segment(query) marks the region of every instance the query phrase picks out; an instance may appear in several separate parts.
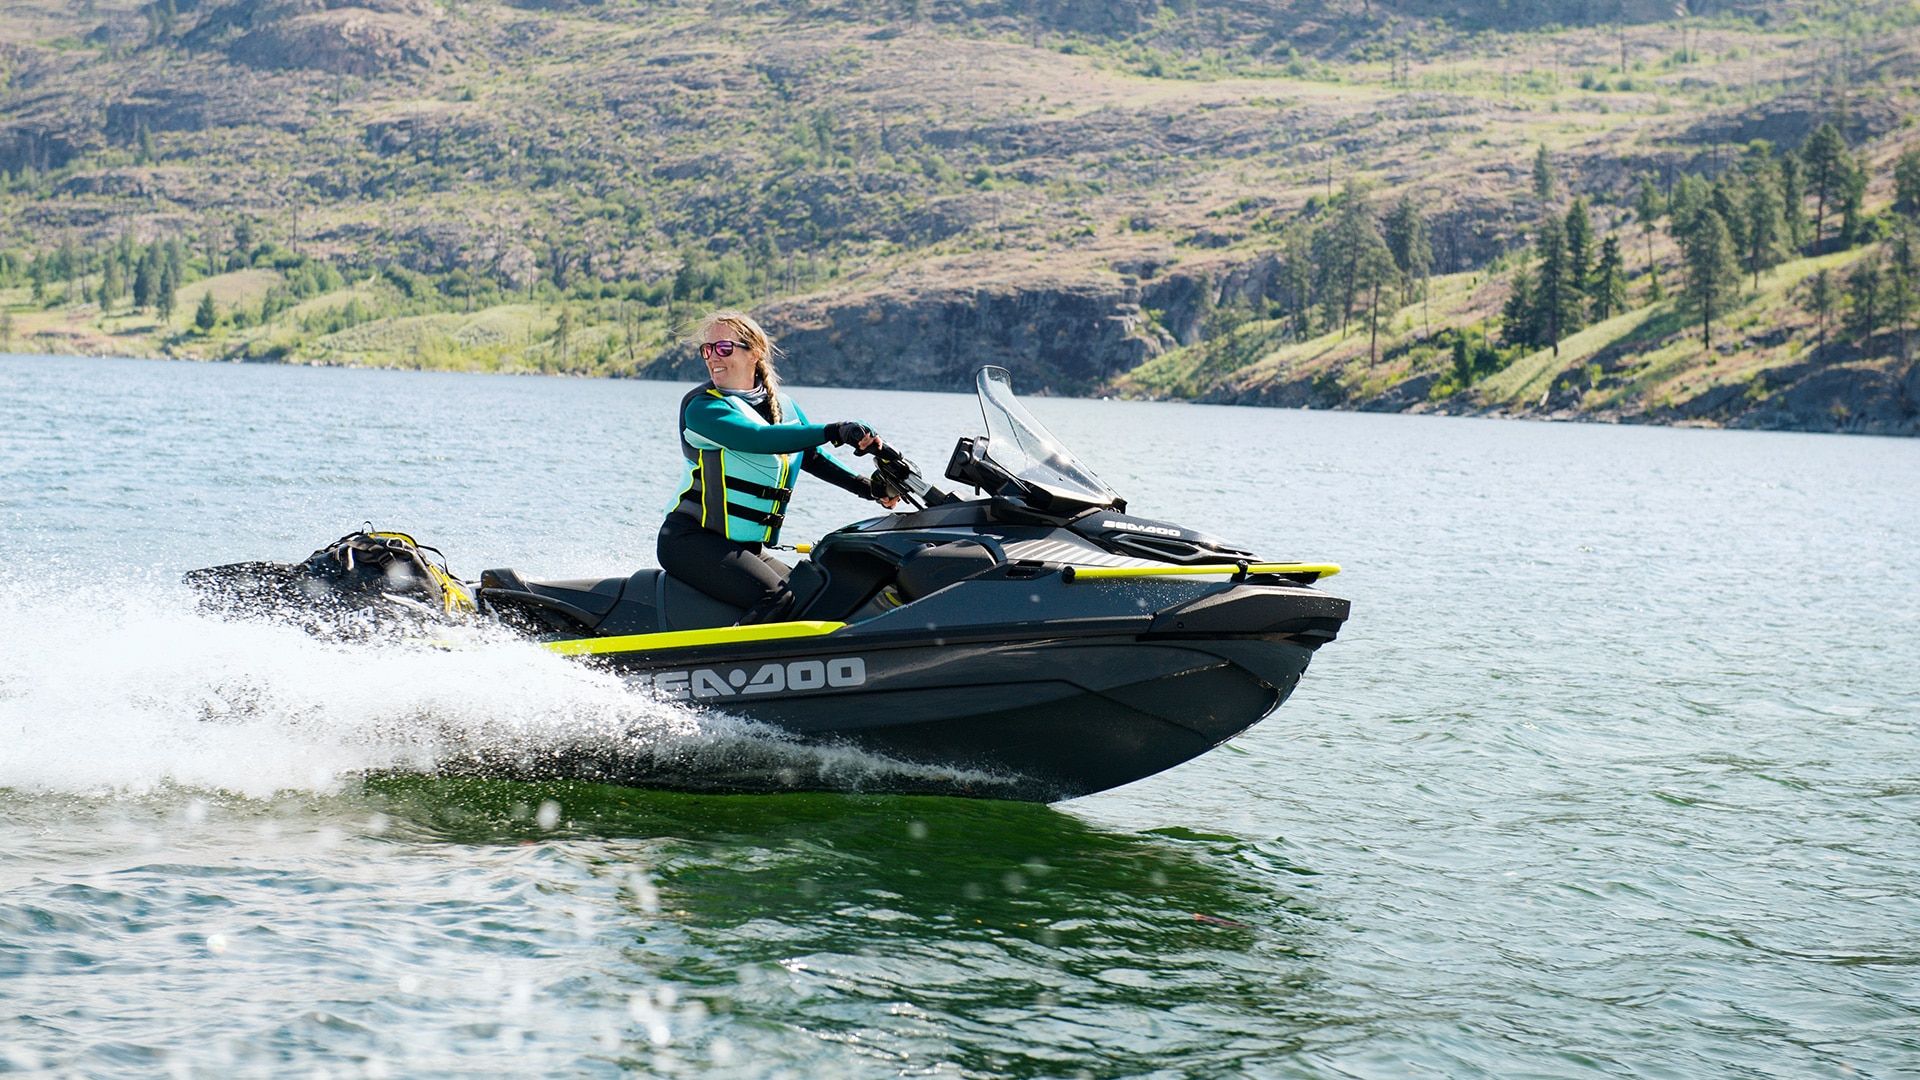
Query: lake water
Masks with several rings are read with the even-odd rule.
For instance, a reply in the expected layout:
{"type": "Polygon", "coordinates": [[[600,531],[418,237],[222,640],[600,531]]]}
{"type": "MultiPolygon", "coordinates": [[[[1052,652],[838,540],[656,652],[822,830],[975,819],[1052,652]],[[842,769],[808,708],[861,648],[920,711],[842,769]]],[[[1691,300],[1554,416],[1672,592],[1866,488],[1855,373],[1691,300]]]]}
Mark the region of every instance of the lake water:
{"type": "MultiPolygon", "coordinates": [[[[615,719],[694,745],[717,729],[571,662],[487,636],[444,651],[323,644],[288,628],[224,624],[195,614],[180,572],[242,558],[295,559],[368,519],[442,547],[462,575],[511,564],[532,577],[623,573],[652,562],[653,534],[678,473],[673,385],[295,368],[0,357],[0,1071],[67,1076],[303,1076],[1882,1077],[1920,1074],[1920,441],[1054,400],[1029,405],[1142,514],[1200,527],[1274,557],[1338,561],[1355,615],[1280,712],[1225,748],[1138,785],[1053,807],[851,795],[722,798],[409,776],[442,749],[615,719]]],[[[864,418],[936,472],[955,438],[980,426],[971,397],[801,389],[795,394],[815,419],[864,418]]],[[[851,497],[809,481],[788,536],[810,538],[865,511],[851,497]]]]}

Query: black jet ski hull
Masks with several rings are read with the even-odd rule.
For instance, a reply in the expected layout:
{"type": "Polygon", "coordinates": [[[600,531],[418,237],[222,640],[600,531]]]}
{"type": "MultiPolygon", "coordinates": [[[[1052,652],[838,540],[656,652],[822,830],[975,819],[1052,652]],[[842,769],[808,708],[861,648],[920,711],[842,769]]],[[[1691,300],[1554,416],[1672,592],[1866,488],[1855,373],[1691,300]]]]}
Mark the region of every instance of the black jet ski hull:
{"type": "Polygon", "coordinates": [[[856,522],[821,537],[754,617],[657,568],[597,579],[530,581],[508,567],[465,582],[405,534],[365,532],[344,537],[298,564],[230,564],[188,574],[213,609],[240,614],[302,608],[300,623],[325,636],[368,636],[397,618],[404,626],[481,617],[523,634],[549,650],[610,669],[665,702],[695,707],[700,730],[675,738],[694,719],[676,708],[540,733],[536,745],[474,750],[466,760],[435,760],[440,771],[728,792],[827,790],[1057,800],[1110,789],[1189,761],[1259,722],[1290,696],[1316,648],[1337,638],[1350,604],[1312,587],[1336,565],[1266,561],[1197,530],[1137,516],[1014,400],[1008,373],[988,366],[976,378],[987,435],[958,440],[945,476],[981,494],[971,499],[933,489],[903,457],[880,446],[872,481],[903,496],[915,509],[856,522]]]}
{"type": "Polygon", "coordinates": [[[534,760],[476,763],[473,771],[520,777],[577,779],[628,786],[703,791],[838,790],[1053,801],[1104,791],[1180,765],[1248,729],[1283,703],[1310,662],[1312,648],[1280,638],[1148,639],[1132,634],[1051,637],[1020,641],[864,643],[857,634],[820,639],[799,649],[770,642],[755,651],[608,659],[603,662],[663,699],[684,702],[764,725],[776,746],[854,749],[867,759],[852,778],[846,771],[770,765],[761,751],[741,753],[735,766],[707,755],[683,761],[616,742],[554,747],[534,760]]]}

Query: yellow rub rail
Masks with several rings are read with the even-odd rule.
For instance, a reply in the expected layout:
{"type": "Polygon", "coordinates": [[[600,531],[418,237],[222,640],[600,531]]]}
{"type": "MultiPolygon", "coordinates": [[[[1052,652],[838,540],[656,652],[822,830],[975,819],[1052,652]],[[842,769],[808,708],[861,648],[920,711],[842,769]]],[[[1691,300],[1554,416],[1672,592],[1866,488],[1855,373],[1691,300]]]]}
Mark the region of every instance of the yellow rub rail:
{"type": "Polygon", "coordinates": [[[1198,566],[1134,567],[1065,567],[1062,572],[1063,579],[1068,582],[1087,580],[1140,578],[1150,577],[1258,574],[1314,575],[1315,580],[1341,573],[1341,566],[1328,563],[1247,563],[1243,564],[1214,564],[1198,566]]]}
{"type": "Polygon", "coordinates": [[[791,621],[692,630],[565,640],[545,643],[545,648],[558,654],[573,656],[646,651],[826,636],[844,627],[845,623],[830,621],[791,621]]]}

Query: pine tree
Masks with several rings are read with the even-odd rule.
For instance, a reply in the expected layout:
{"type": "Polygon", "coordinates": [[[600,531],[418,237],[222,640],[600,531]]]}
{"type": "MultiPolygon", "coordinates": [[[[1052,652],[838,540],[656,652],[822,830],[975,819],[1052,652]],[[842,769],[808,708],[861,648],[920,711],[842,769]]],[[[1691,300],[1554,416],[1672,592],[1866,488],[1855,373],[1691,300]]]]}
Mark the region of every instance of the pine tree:
{"type": "Polygon", "coordinates": [[[103,315],[109,312],[114,302],[119,298],[124,288],[120,273],[120,265],[118,259],[110,252],[104,260],[104,265],[96,299],[103,315]]]}
{"type": "Polygon", "coordinates": [[[1686,239],[1694,229],[1698,215],[1708,205],[1709,189],[1705,182],[1689,175],[1682,175],[1673,186],[1668,202],[1668,229],[1673,238],[1684,247],[1686,239]]]}
{"type": "Polygon", "coordinates": [[[194,325],[203,334],[210,332],[217,325],[218,314],[210,288],[202,293],[202,297],[194,313],[194,325]]]}
{"type": "Polygon", "coordinates": [[[147,247],[137,266],[133,286],[133,294],[135,306],[143,309],[152,307],[156,301],[161,270],[161,262],[157,243],[147,247]]]}
{"type": "Polygon", "coordinates": [[[1887,246],[1889,261],[1885,288],[1882,295],[1882,318],[1894,327],[1899,336],[1900,356],[1904,359],[1910,355],[1908,345],[1908,324],[1920,302],[1914,288],[1920,283],[1920,236],[1916,236],[1916,228],[1911,219],[1900,217],[1894,234],[1887,246]]]}
{"type": "Polygon", "coordinates": [[[1528,270],[1521,268],[1514,273],[1509,296],[1502,308],[1502,339],[1509,346],[1534,347],[1540,340],[1534,321],[1536,309],[1533,292],[1532,278],[1528,270]]]}
{"type": "Polygon", "coordinates": [[[252,221],[243,219],[234,224],[233,233],[236,250],[234,255],[229,258],[227,268],[231,270],[242,269],[250,265],[254,250],[255,233],[252,221]]]}
{"type": "Polygon", "coordinates": [[[1383,292],[1393,279],[1396,269],[1391,254],[1382,243],[1365,251],[1355,272],[1362,292],[1368,299],[1370,363],[1377,363],[1378,357],[1377,342],[1383,292]]]}
{"type": "Polygon", "coordinates": [[[180,238],[176,237],[165,241],[165,255],[176,288],[186,283],[187,265],[187,246],[180,238]]]}
{"type": "Polygon", "coordinates": [[[1834,286],[1830,272],[1824,268],[1812,276],[1808,281],[1807,302],[1808,310],[1816,316],[1819,336],[1819,349],[1824,350],[1828,320],[1837,307],[1839,300],[1838,290],[1834,286]]]}
{"type": "Polygon", "coordinates": [[[1285,243],[1285,260],[1282,267],[1282,280],[1285,287],[1291,323],[1290,329],[1295,341],[1305,340],[1311,336],[1311,311],[1313,303],[1312,288],[1314,277],[1313,255],[1308,233],[1303,229],[1295,229],[1288,236],[1285,243]]]}
{"type": "Polygon", "coordinates": [[[1317,258],[1326,286],[1321,290],[1330,325],[1337,322],[1344,333],[1351,322],[1355,301],[1364,295],[1368,283],[1365,271],[1372,270],[1383,257],[1391,267],[1391,259],[1379,234],[1365,184],[1359,181],[1350,181],[1339,198],[1339,210],[1332,224],[1316,238],[1317,258]]]}
{"type": "Polygon", "coordinates": [[[1590,278],[1589,294],[1593,322],[1603,321],[1626,309],[1627,304],[1626,285],[1622,254],[1617,237],[1610,233],[1602,242],[1599,256],[1590,278]]]}
{"type": "Polygon", "coordinates": [[[1543,142],[1538,147],[1533,163],[1532,176],[1534,194],[1541,202],[1548,202],[1553,198],[1556,178],[1555,171],[1546,147],[1543,142]]]}
{"type": "MultiPolygon", "coordinates": [[[[174,268],[174,263],[163,255],[157,259],[159,270],[154,302],[156,313],[162,323],[169,322],[176,306],[179,280],[174,268]]],[[[153,248],[157,249],[161,246],[156,244],[153,248]]]]}
{"type": "Polygon", "coordinates": [[[1747,215],[1745,207],[1745,184],[1739,174],[1721,174],[1709,187],[1707,204],[1719,214],[1727,228],[1736,259],[1742,259],[1747,249],[1747,215]]]}
{"type": "Polygon", "coordinates": [[[1804,169],[1799,155],[1788,151],[1780,159],[1777,177],[1784,229],[1783,237],[1789,250],[1796,252],[1803,250],[1807,243],[1807,224],[1804,209],[1805,194],[1804,181],[1804,169]]]}
{"type": "Polygon", "coordinates": [[[1745,203],[1745,260],[1757,290],[1759,273],[1780,263],[1786,234],[1780,190],[1770,173],[1759,176],[1748,186],[1745,203]]]}
{"type": "Polygon", "coordinates": [[[1838,204],[1848,179],[1854,170],[1852,159],[1838,130],[1832,123],[1824,123],[1808,138],[1801,153],[1805,167],[1807,184],[1816,201],[1816,213],[1814,219],[1814,254],[1819,255],[1823,252],[1824,229],[1828,206],[1838,204]]]}
{"type": "Polygon", "coordinates": [[[1647,244],[1648,270],[1650,282],[1649,299],[1655,301],[1662,299],[1662,291],[1653,254],[1652,239],[1665,208],[1659,191],[1651,175],[1642,174],[1635,204],[1636,219],[1642,230],[1647,244]]]}
{"type": "Polygon", "coordinates": [[[1910,144],[1900,155],[1895,164],[1894,175],[1896,198],[1894,205],[1896,210],[1911,217],[1920,217],[1920,145],[1910,144]]]}
{"type": "MultiPolygon", "coordinates": [[[[1565,217],[1568,281],[1571,288],[1583,298],[1586,294],[1593,261],[1593,232],[1586,198],[1580,197],[1573,200],[1565,217]]],[[[1584,306],[1577,297],[1573,306],[1576,312],[1582,311],[1584,306]]],[[[1575,322],[1569,328],[1576,328],[1583,320],[1576,315],[1575,322]]]]}
{"type": "Polygon", "coordinates": [[[1840,198],[1840,210],[1841,222],[1837,238],[1842,249],[1853,247],[1861,241],[1864,221],[1862,207],[1869,176],[1864,165],[1855,164],[1843,179],[1840,198]]]}
{"type": "Polygon", "coordinates": [[[1733,246],[1724,222],[1716,210],[1706,207],[1697,212],[1695,221],[1682,240],[1686,255],[1688,274],[1685,296],[1690,310],[1701,318],[1704,345],[1711,348],[1711,324],[1714,317],[1724,312],[1738,287],[1740,274],[1733,246]]]}
{"type": "Polygon", "coordinates": [[[1533,292],[1535,312],[1531,321],[1539,334],[1538,343],[1550,346],[1557,356],[1559,343],[1579,322],[1581,298],[1570,277],[1565,228],[1561,218],[1549,215],[1543,224],[1536,246],[1540,261],[1533,292]]]}
{"type": "Polygon", "coordinates": [[[1847,279],[1847,299],[1849,307],[1847,329],[1867,347],[1879,323],[1885,278],[1881,265],[1879,254],[1875,252],[1859,260],[1847,279]]]}
{"type": "Polygon", "coordinates": [[[137,267],[139,254],[139,247],[130,234],[123,231],[115,245],[113,259],[119,266],[119,276],[121,283],[120,295],[125,296],[129,282],[137,267]]]}
{"type": "Polygon", "coordinates": [[[1411,303],[1417,285],[1424,294],[1424,283],[1432,263],[1432,251],[1426,222],[1408,195],[1404,195],[1385,220],[1384,240],[1400,278],[1403,306],[1411,303]]]}

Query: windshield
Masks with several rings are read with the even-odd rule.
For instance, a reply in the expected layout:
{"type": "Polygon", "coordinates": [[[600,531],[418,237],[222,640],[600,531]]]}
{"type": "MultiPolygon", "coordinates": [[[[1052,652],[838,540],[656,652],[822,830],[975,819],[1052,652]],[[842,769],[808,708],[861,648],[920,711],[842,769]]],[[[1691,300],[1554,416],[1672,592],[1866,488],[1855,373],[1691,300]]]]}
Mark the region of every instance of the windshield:
{"type": "Polygon", "coordinates": [[[987,457],[1001,468],[1021,480],[1061,496],[1093,505],[1112,505],[1119,498],[1019,404],[1013,393],[1009,372],[999,367],[987,366],[977,374],[976,385],[988,432],[987,457]]]}

